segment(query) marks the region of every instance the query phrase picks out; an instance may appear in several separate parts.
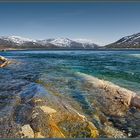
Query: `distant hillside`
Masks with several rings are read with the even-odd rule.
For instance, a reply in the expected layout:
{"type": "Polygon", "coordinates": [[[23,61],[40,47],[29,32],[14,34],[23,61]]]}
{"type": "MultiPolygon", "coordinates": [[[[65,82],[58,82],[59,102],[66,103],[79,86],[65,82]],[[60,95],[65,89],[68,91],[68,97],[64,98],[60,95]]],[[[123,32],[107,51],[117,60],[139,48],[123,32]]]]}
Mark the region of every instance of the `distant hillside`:
{"type": "Polygon", "coordinates": [[[105,46],[107,48],[140,48],[140,33],[136,33],[138,34],[135,34],[128,36],[122,38],[115,42],[105,46]]]}
{"type": "Polygon", "coordinates": [[[66,38],[56,38],[41,40],[34,40],[20,37],[16,36],[10,36],[8,37],[0,37],[0,49],[30,49],[34,48],[33,49],[37,48],[44,49],[56,49],[54,48],[59,49],[89,49],[98,48],[99,46],[91,41],[85,40],[73,40],[66,38]]]}

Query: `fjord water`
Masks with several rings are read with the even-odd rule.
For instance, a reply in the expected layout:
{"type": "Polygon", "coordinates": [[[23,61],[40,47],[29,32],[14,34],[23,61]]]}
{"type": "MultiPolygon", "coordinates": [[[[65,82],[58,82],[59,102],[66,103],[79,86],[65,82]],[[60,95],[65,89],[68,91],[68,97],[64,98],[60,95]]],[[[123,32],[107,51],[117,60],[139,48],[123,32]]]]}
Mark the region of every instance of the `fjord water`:
{"type": "Polygon", "coordinates": [[[66,78],[68,78],[77,72],[79,72],[91,75],[105,80],[110,81],[116,84],[136,92],[139,94],[140,86],[140,51],[13,51],[9,52],[4,52],[0,53],[0,55],[7,57],[7,58],[15,60],[17,62],[16,65],[11,65],[4,69],[0,69],[1,80],[7,81],[8,80],[16,79],[21,80],[25,78],[27,78],[33,82],[41,78],[45,80],[53,80],[54,84],[57,88],[61,87],[60,81],[58,81],[62,78],[68,79],[66,78]],[[5,74],[8,79],[2,79],[5,74]],[[70,76],[68,75],[71,74],[70,76]]]}
{"type": "MultiPolygon", "coordinates": [[[[9,51],[5,52],[1,52],[0,55],[4,56],[12,60],[13,63],[4,68],[0,69],[0,109],[2,109],[15,95],[20,94],[21,99],[27,100],[31,98],[36,94],[41,94],[41,96],[46,96],[47,92],[43,88],[49,91],[55,91],[59,97],[59,93],[60,94],[66,97],[70,97],[73,101],[78,103],[82,108],[84,114],[91,116],[95,112],[94,108],[91,108],[91,104],[90,100],[94,99],[89,93],[88,89],[83,89],[83,82],[78,75],[79,72],[83,73],[102,79],[109,81],[115,84],[140,94],[140,51],[9,51]]],[[[22,121],[20,116],[16,116],[17,123],[22,121]]],[[[97,120],[97,128],[99,125],[97,120]]],[[[95,124],[96,120],[93,120],[95,124]]]]}

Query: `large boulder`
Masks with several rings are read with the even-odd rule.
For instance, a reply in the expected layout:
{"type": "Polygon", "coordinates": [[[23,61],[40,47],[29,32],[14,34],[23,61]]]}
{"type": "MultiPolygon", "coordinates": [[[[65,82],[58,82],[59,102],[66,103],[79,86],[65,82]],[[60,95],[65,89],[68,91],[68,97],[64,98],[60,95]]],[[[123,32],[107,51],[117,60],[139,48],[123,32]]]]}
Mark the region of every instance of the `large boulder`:
{"type": "Polygon", "coordinates": [[[1,68],[7,65],[7,63],[8,65],[10,61],[6,58],[2,56],[0,56],[0,68],[1,68]]]}
{"type": "Polygon", "coordinates": [[[90,90],[90,94],[94,95],[95,98],[96,96],[96,100],[98,104],[98,106],[100,106],[102,111],[106,114],[118,116],[123,116],[131,107],[135,107],[140,109],[140,96],[136,94],[136,93],[121,87],[114,84],[110,82],[98,79],[98,78],[86,74],[80,73],[78,73],[80,77],[81,77],[85,80],[83,82],[85,81],[85,87],[82,88],[88,88],[86,89],[90,90]]]}

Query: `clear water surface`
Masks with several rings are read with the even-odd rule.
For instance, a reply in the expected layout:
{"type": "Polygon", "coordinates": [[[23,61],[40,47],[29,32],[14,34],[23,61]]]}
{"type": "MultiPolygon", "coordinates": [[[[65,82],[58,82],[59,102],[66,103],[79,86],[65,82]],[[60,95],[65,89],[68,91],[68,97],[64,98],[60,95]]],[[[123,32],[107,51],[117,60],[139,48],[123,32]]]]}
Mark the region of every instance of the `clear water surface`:
{"type": "MultiPolygon", "coordinates": [[[[1,80],[0,82],[7,81],[15,79],[21,80],[26,79],[32,82],[41,79],[47,82],[52,82],[57,88],[61,88],[62,82],[61,78],[66,80],[72,77],[74,73],[79,72],[85,73],[114,83],[121,86],[136,92],[140,95],[140,51],[10,51],[8,52],[1,52],[0,55],[7,57],[7,58],[15,60],[16,62],[18,62],[3,69],[0,69],[0,76],[1,80]]],[[[63,87],[63,91],[64,90],[71,87],[63,87]]],[[[78,89],[78,84],[77,87],[78,89]]]]}

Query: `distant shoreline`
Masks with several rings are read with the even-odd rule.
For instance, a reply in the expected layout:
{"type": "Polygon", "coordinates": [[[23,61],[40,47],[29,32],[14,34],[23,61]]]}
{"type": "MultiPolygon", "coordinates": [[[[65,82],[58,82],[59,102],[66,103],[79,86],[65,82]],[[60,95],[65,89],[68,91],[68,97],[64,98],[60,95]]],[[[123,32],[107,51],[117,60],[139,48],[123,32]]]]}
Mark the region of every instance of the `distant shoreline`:
{"type": "Polygon", "coordinates": [[[50,49],[46,48],[48,49],[40,48],[31,48],[27,49],[6,49],[0,50],[0,52],[15,51],[140,51],[140,48],[110,48],[96,49],[60,49],[62,48],[56,49],[58,48],[54,49],[50,49]]]}

